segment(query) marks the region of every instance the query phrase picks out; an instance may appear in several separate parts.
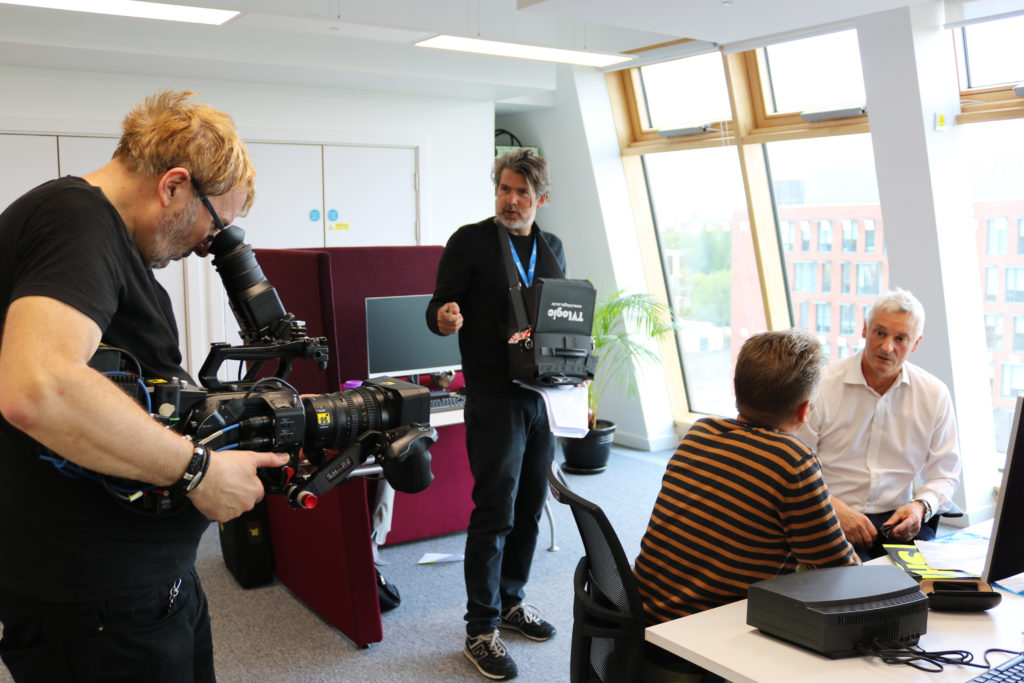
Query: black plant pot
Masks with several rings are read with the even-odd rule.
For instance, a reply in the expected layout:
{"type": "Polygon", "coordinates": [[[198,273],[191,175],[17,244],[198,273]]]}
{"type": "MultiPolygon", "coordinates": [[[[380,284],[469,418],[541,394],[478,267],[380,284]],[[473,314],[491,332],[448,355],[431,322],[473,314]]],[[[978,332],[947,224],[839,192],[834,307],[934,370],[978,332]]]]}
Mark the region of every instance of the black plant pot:
{"type": "Polygon", "coordinates": [[[590,430],[587,435],[581,438],[563,438],[562,443],[564,462],[562,469],[566,472],[574,474],[594,474],[602,472],[606,469],[615,432],[615,423],[605,420],[597,420],[595,429],[590,430]]]}

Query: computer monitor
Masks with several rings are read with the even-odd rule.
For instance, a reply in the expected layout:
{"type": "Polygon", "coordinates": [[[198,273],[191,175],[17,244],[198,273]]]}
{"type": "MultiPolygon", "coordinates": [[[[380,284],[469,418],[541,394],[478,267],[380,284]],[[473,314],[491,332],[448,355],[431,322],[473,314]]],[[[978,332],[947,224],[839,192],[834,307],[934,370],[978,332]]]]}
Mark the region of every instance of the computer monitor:
{"type": "Polygon", "coordinates": [[[402,296],[372,297],[365,298],[368,363],[368,377],[388,376],[400,377],[461,369],[461,358],[456,335],[440,336],[428,330],[425,319],[426,307],[431,298],[431,294],[402,296]]]}
{"type": "Polygon", "coordinates": [[[1024,572],[1024,500],[1024,424],[1021,419],[1024,408],[1024,394],[1017,398],[1001,485],[999,489],[987,555],[982,579],[989,583],[1006,579],[1024,572]]]}

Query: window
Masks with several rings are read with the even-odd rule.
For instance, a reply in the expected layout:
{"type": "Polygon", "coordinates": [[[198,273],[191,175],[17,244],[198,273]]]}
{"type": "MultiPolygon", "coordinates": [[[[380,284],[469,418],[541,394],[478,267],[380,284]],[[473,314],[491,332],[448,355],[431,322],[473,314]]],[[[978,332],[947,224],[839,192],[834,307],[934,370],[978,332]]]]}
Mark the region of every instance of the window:
{"type": "MultiPolygon", "coordinates": [[[[881,264],[877,263],[859,263],[857,266],[857,294],[863,296],[876,296],[881,294],[882,288],[881,278],[882,273],[881,264]]],[[[1024,292],[1022,292],[1022,300],[1024,300],[1024,292]]],[[[1021,284],[1024,285],[1024,279],[1021,284]]]]}
{"type": "Polygon", "coordinates": [[[987,243],[986,254],[990,256],[1001,256],[1006,254],[1007,236],[1007,226],[1008,222],[1006,217],[990,217],[987,222],[987,243]]]}
{"type": "Polygon", "coordinates": [[[1024,303],[1024,266],[1008,266],[1006,269],[1006,294],[1005,299],[1007,303],[1024,303]]]}
{"type": "Polygon", "coordinates": [[[817,292],[816,277],[816,272],[817,263],[813,262],[794,262],[793,267],[793,291],[803,293],[813,293],[817,292]]]}
{"type": "Polygon", "coordinates": [[[823,253],[832,251],[832,225],[830,220],[818,220],[818,251],[823,253]]]}
{"type": "Polygon", "coordinates": [[[1024,391],[1024,365],[1018,364],[1005,363],[1002,365],[1001,392],[1003,398],[1013,398],[1024,391]]]}
{"type": "Polygon", "coordinates": [[[864,221],[865,253],[875,253],[876,236],[874,219],[865,219],[864,221]]]}
{"type": "MultiPolygon", "coordinates": [[[[1024,328],[1020,319],[1024,298],[1024,208],[1024,117],[1006,120],[976,122],[961,126],[959,142],[963,159],[968,165],[969,188],[974,218],[977,226],[976,237],[979,276],[982,283],[985,332],[994,365],[991,404],[997,449],[1006,447],[1011,429],[1016,391],[1012,383],[1015,370],[1004,370],[1007,360],[1012,366],[1018,359],[1007,356],[1024,353],[1024,328]],[[1006,322],[1012,323],[1010,342],[1004,343],[1006,322]],[[998,324],[998,334],[991,333],[993,324],[998,324]]],[[[1004,64],[1022,61],[1018,38],[1004,42],[1004,64]]],[[[983,100],[995,94],[991,92],[963,94],[965,113],[976,99],[983,100]]],[[[983,45],[979,49],[989,50],[995,45],[983,45]]],[[[1013,98],[1023,106],[1024,98],[1013,98]]],[[[971,68],[975,66],[972,49],[971,68]]],[[[1019,73],[1024,78],[1024,67],[1019,73]]]]}
{"type": "MultiPolygon", "coordinates": [[[[720,52],[619,72],[607,78],[628,116],[616,117],[633,201],[650,200],[665,279],[676,311],[686,311],[692,340],[681,334],[678,340],[690,410],[703,413],[703,406],[727,406],[718,412],[732,414],[729,352],[734,356],[746,335],[763,328],[797,324],[818,334],[840,356],[864,348],[860,333],[867,303],[889,288],[890,274],[867,116],[854,116],[819,123],[801,121],[800,111],[849,108],[865,104],[858,39],[853,29],[742,52],[720,52]],[[730,147],[742,163],[743,173],[718,171],[722,164],[711,164],[716,180],[705,179],[704,159],[730,147]],[[687,125],[708,122],[712,130],[685,137],[660,137],[654,129],[687,125]],[[729,235],[728,267],[713,268],[710,255],[729,235]],[[716,207],[710,198],[723,186],[739,198],[716,207]],[[678,155],[679,160],[655,170],[653,157],[678,155]],[[766,217],[777,236],[764,233],[766,217]],[[686,203],[704,204],[689,214],[686,203]],[[835,326],[830,318],[835,307],[839,310],[835,326]],[[732,300],[726,317],[725,293],[732,300]]],[[[979,275],[983,282],[985,338],[991,354],[1024,354],[1024,324],[1008,318],[1024,314],[1024,167],[1020,163],[1024,133],[1024,101],[1003,84],[1024,83],[1024,57],[1017,38],[1024,33],[1024,16],[970,26],[951,32],[962,71],[961,111],[956,116],[959,152],[979,157],[964,176],[973,186],[979,275]],[[994,130],[977,143],[972,128],[994,130]],[[1003,345],[1008,332],[1016,339],[1003,345]]],[[[994,399],[1001,399],[1004,355],[993,355],[994,399]]],[[[909,268],[908,255],[902,252],[900,267],[909,268]]]]}
{"type": "Polygon", "coordinates": [[[998,266],[985,266],[985,302],[996,302],[998,298],[999,284],[999,270],[998,266]]]}
{"type": "Polygon", "coordinates": [[[804,329],[808,329],[809,321],[809,302],[805,301],[799,301],[797,305],[798,309],[797,322],[797,327],[804,329]]]}
{"type": "Polygon", "coordinates": [[[771,45],[757,51],[765,109],[769,112],[797,112],[816,109],[834,109],[845,105],[865,103],[865,93],[856,30],[847,30],[841,32],[807,38],[771,45]]]}
{"type": "Polygon", "coordinates": [[[993,21],[989,21],[967,25],[959,31],[959,51],[961,58],[961,81],[965,89],[985,88],[1005,84],[1015,84],[1024,80],[1024,56],[1019,49],[1019,38],[1024,29],[1024,16],[1016,16],[993,21]],[[969,60],[962,58],[969,54],[969,60]]]}
{"type": "Polygon", "coordinates": [[[668,298],[680,325],[675,336],[682,364],[688,401],[693,411],[716,414],[735,413],[731,382],[722,378],[731,378],[733,353],[750,334],[767,329],[758,278],[748,276],[756,270],[752,236],[747,218],[742,179],[736,152],[728,146],[644,155],[643,161],[668,298]]]}
{"type": "Polygon", "coordinates": [[[780,225],[780,239],[782,244],[782,248],[785,253],[791,253],[793,250],[794,228],[793,221],[783,221],[780,225]]]}
{"type": "Polygon", "coordinates": [[[646,66],[639,69],[643,87],[642,91],[649,127],[655,129],[668,129],[732,119],[723,63],[720,55],[714,52],[646,66]],[[700,92],[700,97],[692,97],[694,91],[700,92]],[[686,87],[679,86],[685,83],[686,87]]]}
{"type": "MultiPolygon", "coordinates": [[[[1024,316],[1020,315],[1014,315],[1014,325],[1013,348],[1014,353],[1024,353],[1024,316]]],[[[1002,324],[1002,314],[998,314],[1000,329],[1002,324]]],[[[986,327],[987,325],[987,318],[989,314],[986,314],[986,327]]],[[[1000,330],[1000,338],[1001,336],[1001,328],[1000,330]]]]}
{"type": "Polygon", "coordinates": [[[840,317],[840,325],[839,334],[849,336],[855,334],[855,305],[852,303],[844,303],[839,303],[840,317]]]}
{"type": "MultiPolygon", "coordinates": [[[[818,300],[827,299],[830,311],[855,291],[856,281],[853,266],[862,261],[868,262],[881,279],[885,272],[878,255],[851,254],[841,257],[841,249],[834,243],[842,235],[856,247],[855,228],[859,220],[871,219],[878,226],[880,211],[870,138],[867,134],[771,142],[764,145],[769,177],[776,190],[782,183],[803,188],[800,193],[790,192],[784,203],[778,191],[772,193],[778,203],[776,209],[780,224],[789,220],[813,224],[816,230],[817,259],[820,269],[815,276],[821,278],[820,286],[813,279],[808,267],[794,256],[784,255],[788,272],[792,274],[789,293],[796,313],[796,300],[807,294],[824,294],[818,300]],[[838,276],[838,285],[832,284],[833,273],[838,276]],[[840,159],[844,162],[840,167],[835,162],[840,159]],[[845,234],[838,228],[845,225],[845,234]]],[[[810,321],[811,331],[822,333],[815,321],[810,321]]],[[[829,332],[837,330],[829,319],[829,332]]],[[[883,237],[876,229],[877,240],[882,241],[883,237]]],[[[880,279],[876,287],[884,286],[880,279]]]]}
{"type": "Polygon", "coordinates": [[[857,250],[857,222],[854,220],[842,220],[842,253],[855,253],[857,250]]]}
{"type": "MultiPolygon", "coordinates": [[[[1003,326],[1003,315],[1000,313],[984,313],[986,332],[987,348],[992,351],[1000,351],[1002,346],[1003,326]]],[[[1024,320],[1021,316],[1015,316],[1015,340],[1014,338],[1015,352],[1017,343],[1016,333],[1018,326],[1018,318],[1022,318],[1022,323],[1024,320]]],[[[1022,337],[1022,344],[1024,344],[1024,337],[1022,337]]],[[[1024,327],[1021,327],[1021,331],[1024,332],[1024,327]]]]}
{"type": "Polygon", "coordinates": [[[816,320],[815,331],[820,334],[829,334],[831,326],[831,307],[829,303],[815,303],[816,313],[816,320]]]}

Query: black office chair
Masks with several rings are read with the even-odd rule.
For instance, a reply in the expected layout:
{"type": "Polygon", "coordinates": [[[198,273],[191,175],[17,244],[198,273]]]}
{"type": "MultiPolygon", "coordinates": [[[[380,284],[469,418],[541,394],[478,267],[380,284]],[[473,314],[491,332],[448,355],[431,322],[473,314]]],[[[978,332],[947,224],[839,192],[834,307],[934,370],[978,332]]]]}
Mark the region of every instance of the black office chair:
{"type": "MultiPolygon", "coordinates": [[[[641,681],[645,667],[644,646],[645,621],[642,602],[631,568],[615,531],[601,508],[571,491],[557,462],[552,462],[549,472],[549,482],[552,495],[557,501],[570,507],[583,541],[585,554],[578,563],[574,578],[574,599],[570,665],[570,683],[635,683],[641,681]]],[[[660,677],[667,677],[677,681],[699,681],[701,677],[677,673],[659,665],[656,670],[660,677]]]]}

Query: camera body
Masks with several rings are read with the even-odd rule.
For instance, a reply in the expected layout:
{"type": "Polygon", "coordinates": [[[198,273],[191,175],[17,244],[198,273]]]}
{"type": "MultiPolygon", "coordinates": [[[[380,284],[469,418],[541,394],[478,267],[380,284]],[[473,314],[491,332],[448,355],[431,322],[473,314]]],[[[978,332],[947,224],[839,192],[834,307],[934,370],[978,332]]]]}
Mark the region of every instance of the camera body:
{"type": "Polygon", "coordinates": [[[355,475],[360,467],[377,465],[394,489],[408,493],[420,492],[431,483],[429,447],[437,440],[436,432],[429,424],[429,391],[424,387],[386,376],[365,381],[363,386],[329,394],[302,396],[280,378],[272,377],[232,385],[221,384],[219,390],[211,391],[179,381],[147,383],[154,415],[170,427],[214,451],[228,449],[283,452],[291,455],[287,467],[259,471],[268,493],[285,495],[293,507],[311,509],[322,494],[355,475]]]}
{"type": "MultiPolygon", "coordinates": [[[[229,226],[217,234],[210,247],[244,343],[240,347],[215,342],[199,373],[200,387],[181,380],[146,380],[134,359],[124,350],[101,346],[89,364],[109,376],[144,405],[157,420],[211,451],[234,449],[289,453],[289,463],[285,467],[260,469],[259,475],[268,493],[285,495],[292,507],[309,509],[331,488],[355,476],[381,472],[396,491],[418,493],[431,483],[429,446],[436,442],[437,433],[429,424],[429,389],[387,376],[367,380],[359,387],[333,393],[303,396],[286,381],[294,361],[307,358],[325,370],[328,358],[327,339],[307,337],[304,325],[286,312],[275,289],[266,280],[240,228],[229,226]],[[237,360],[248,364],[245,375],[233,383],[217,378],[225,360],[237,360]],[[277,361],[274,375],[262,376],[266,361],[277,361]]],[[[184,495],[138,483],[107,477],[100,479],[113,495],[147,512],[161,513],[175,510],[183,503],[184,495]]]]}

